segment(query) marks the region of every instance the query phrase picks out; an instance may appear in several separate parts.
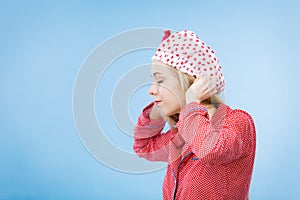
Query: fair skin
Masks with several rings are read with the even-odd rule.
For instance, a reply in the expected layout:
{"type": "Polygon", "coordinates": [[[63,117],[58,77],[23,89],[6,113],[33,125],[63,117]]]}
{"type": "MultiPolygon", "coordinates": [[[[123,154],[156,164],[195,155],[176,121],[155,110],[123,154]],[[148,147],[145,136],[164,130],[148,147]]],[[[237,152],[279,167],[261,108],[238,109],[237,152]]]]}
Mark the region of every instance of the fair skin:
{"type": "MultiPolygon", "coordinates": [[[[206,99],[211,96],[216,94],[216,89],[214,84],[209,84],[209,82],[205,81],[205,78],[197,78],[187,91],[185,91],[181,88],[180,83],[175,71],[169,66],[160,61],[152,61],[151,74],[153,78],[153,83],[149,90],[149,94],[153,96],[155,104],[149,114],[150,119],[159,119],[178,113],[188,104],[192,102],[196,102],[201,103],[202,100],[206,99]]],[[[210,120],[216,110],[215,106],[202,104],[207,108],[209,114],[210,120]]]]}

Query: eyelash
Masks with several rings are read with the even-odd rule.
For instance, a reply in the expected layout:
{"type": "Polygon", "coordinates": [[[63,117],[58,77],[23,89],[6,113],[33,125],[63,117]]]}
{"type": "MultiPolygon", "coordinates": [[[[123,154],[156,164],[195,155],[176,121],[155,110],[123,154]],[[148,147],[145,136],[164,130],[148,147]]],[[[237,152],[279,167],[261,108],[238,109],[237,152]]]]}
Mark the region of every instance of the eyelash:
{"type": "Polygon", "coordinates": [[[157,81],[158,84],[163,83],[163,80],[159,80],[161,81],[157,81]]]}

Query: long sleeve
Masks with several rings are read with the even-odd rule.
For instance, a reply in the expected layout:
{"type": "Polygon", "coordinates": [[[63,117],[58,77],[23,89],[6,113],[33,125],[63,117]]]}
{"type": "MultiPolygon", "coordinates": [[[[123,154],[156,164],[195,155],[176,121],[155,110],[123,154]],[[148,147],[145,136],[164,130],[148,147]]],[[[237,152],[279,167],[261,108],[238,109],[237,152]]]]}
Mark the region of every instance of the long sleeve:
{"type": "Polygon", "coordinates": [[[241,110],[234,110],[228,113],[225,106],[218,109],[210,122],[208,113],[205,107],[197,103],[194,102],[187,105],[181,112],[178,124],[178,132],[182,137],[186,144],[190,146],[194,154],[205,163],[211,165],[216,165],[231,162],[243,156],[250,154],[252,150],[255,132],[254,124],[251,117],[245,112],[241,110]]]}
{"type": "Polygon", "coordinates": [[[169,155],[169,146],[171,141],[177,145],[179,144],[176,140],[177,130],[169,130],[165,133],[161,133],[165,125],[165,120],[161,119],[162,120],[151,120],[149,117],[149,113],[151,109],[154,104],[150,103],[147,107],[144,108],[141,114],[138,119],[137,125],[135,126],[134,133],[134,143],[133,148],[137,155],[151,161],[168,161],[169,155]]]}

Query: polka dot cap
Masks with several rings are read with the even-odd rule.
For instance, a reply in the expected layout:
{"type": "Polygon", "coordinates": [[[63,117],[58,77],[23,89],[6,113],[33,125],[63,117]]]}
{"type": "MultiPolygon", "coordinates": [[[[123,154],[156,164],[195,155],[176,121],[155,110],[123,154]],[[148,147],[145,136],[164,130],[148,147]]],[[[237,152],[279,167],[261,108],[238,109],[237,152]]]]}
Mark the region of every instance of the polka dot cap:
{"type": "Polygon", "coordinates": [[[194,32],[187,30],[171,33],[171,31],[167,29],[161,43],[152,59],[153,60],[157,60],[169,65],[183,72],[195,77],[204,76],[210,81],[212,81],[216,84],[217,92],[219,93],[223,91],[225,87],[225,82],[218,59],[215,55],[214,51],[200,39],[194,32]]]}

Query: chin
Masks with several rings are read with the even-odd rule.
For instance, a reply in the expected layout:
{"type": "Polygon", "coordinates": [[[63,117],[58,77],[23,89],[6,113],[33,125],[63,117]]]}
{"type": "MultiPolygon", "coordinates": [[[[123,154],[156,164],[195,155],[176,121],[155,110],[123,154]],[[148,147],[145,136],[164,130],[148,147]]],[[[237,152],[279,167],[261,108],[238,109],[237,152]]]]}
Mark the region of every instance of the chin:
{"type": "Polygon", "coordinates": [[[180,113],[180,109],[175,109],[173,110],[168,111],[170,112],[166,112],[166,116],[170,117],[171,116],[175,114],[179,114],[180,113]]]}
{"type": "Polygon", "coordinates": [[[171,108],[168,104],[167,107],[165,104],[161,104],[160,107],[164,113],[165,116],[169,116],[168,117],[181,112],[181,107],[177,105],[175,107],[175,105],[172,107],[171,108]]]}

